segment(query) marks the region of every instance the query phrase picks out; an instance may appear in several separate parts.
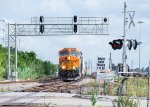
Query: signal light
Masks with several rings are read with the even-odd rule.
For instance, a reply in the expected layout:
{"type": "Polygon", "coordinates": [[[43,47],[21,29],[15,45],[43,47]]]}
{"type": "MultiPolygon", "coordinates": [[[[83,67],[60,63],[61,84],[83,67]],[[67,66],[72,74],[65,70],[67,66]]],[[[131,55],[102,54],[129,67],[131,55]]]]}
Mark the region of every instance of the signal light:
{"type": "Polygon", "coordinates": [[[40,32],[43,33],[44,33],[44,25],[42,23],[40,26],[40,32]]]}
{"type": "Polygon", "coordinates": [[[77,21],[77,16],[75,14],[74,19],[75,24],[77,21]]]}
{"type": "Polygon", "coordinates": [[[107,18],[104,18],[104,22],[106,23],[107,22],[107,18]]]}
{"type": "Polygon", "coordinates": [[[77,31],[77,24],[74,24],[74,33],[78,32],[77,31]]]}
{"type": "Polygon", "coordinates": [[[119,49],[121,49],[123,45],[123,43],[121,39],[117,39],[119,40],[114,40],[111,42],[108,43],[112,46],[112,47],[114,50],[119,49]]]}
{"type": "Polygon", "coordinates": [[[42,16],[40,16],[40,22],[43,23],[44,21],[44,17],[42,16]]]}
{"type": "Polygon", "coordinates": [[[40,20],[39,18],[41,25],[40,23],[40,28],[39,29],[40,33],[44,33],[44,25],[42,24],[44,21],[44,17],[42,16],[40,16],[40,20]]]}
{"type": "Polygon", "coordinates": [[[133,41],[129,40],[127,45],[129,50],[131,50],[132,46],[132,42],[133,41]]]}
{"type": "Polygon", "coordinates": [[[136,39],[134,40],[133,41],[133,47],[135,51],[136,49],[138,44],[137,43],[136,39]]]}

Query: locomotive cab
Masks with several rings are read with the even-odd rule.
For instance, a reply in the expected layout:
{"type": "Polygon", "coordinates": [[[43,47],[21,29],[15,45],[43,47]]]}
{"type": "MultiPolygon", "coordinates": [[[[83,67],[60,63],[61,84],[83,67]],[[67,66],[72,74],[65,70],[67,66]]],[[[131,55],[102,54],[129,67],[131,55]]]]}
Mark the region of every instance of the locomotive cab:
{"type": "Polygon", "coordinates": [[[63,80],[74,80],[82,78],[83,74],[82,73],[82,61],[83,63],[82,53],[78,50],[74,48],[65,48],[61,50],[60,49],[59,54],[59,78],[61,78],[63,80]]]}

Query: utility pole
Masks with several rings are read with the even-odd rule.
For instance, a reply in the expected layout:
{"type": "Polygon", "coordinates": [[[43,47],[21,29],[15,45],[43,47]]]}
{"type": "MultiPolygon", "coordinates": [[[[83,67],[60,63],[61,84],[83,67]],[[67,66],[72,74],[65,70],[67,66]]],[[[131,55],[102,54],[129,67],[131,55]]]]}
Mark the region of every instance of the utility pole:
{"type": "Polygon", "coordinates": [[[141,24],[145,22],[140,21],[138,22],[137,22],[140,26],[140,30],[139,39],[139,44],[138,42],[139,48],[139,72],[141,72],[140,61],[140,44],[142,44],[142,42],[140,42],[141,40],[141,24]]]}

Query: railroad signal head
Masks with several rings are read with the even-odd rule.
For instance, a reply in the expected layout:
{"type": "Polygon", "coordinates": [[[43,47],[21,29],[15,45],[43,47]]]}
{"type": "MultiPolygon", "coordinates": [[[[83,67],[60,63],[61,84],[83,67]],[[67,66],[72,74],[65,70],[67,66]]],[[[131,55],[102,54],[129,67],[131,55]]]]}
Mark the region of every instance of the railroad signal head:
{"type": "Polygon", "coordinates": [[[104,20],[105,24],[107,22],[107,18],[105,16],[104,20]]]}
{"type": "Polygon", "coordinates": [[[114,40],[111,42],[108,43],[112,46],[112,47],[114,50],[119,49],[121,49],[123,45],[123,43],[121,39],[117,39],[119,40],[114,40]]]}
{"type": "Polygon", "coordinates": [[[74,19],[75,24],[77,21],[77,16],[75,14],[74,19]]]}
{"type": "Polygon", "coordinates": [[[42,23],[40,26],[40,33],[44,33],[44,25],[42,23]]]}
{"type": "Polygon", "coordinates": [[[40,22],[43,23],[44,21],[44,17],[42,16],[40,16],[40,22]]]}
{"type": "Polygon", "coordinates": [[[77,24],[74,24],[74,33],[78,32],[77,31],[77,24]]]}

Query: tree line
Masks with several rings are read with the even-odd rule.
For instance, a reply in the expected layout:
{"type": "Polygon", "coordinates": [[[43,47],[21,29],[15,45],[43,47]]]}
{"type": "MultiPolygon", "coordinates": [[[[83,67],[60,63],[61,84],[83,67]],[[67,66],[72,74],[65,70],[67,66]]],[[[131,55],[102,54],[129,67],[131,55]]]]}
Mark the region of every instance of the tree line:
{"type": "MultiPolygon", "coordinates": [[[[53,76],[53,77],[57,75],[57,71],[58,65],[54,64],[53,64],[49,61],[44,61],[38,58],[37,57],[36,53],[32,51],[30,52],[28,52],[18,51],[18,75],[19,79],[35,79],[49,76],[53,76]]],[[[7,48],[6,48],[1,45],[0,46],[0,78],[1,80],[6,79],[7,79],[8,65],[8,52],[7,48]]],[[[12,76],[13,78],[13,73],[15,70],[15,49],[13,48],[10,49],[11,53],[11,68],[10,66],[12,76]]]]}

